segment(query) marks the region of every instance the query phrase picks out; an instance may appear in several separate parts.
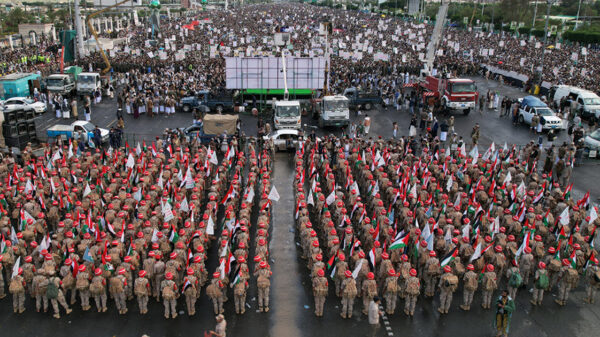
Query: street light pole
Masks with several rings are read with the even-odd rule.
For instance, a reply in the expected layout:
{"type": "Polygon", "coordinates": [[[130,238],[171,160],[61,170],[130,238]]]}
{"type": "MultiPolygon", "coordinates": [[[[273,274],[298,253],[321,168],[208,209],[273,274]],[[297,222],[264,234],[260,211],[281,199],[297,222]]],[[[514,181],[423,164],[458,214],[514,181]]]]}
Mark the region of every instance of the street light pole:
{"type": "Polygon", "coordinates": [[[550,0],[547,0],[547,7],[545,23],[544,34],[543,46],[542,50],[541,63],[540,68],[541,66],[540,73],[540,82],[541,84],[543,78],[544,64],[545,53],[547,41],[548,33],[548,27],[550,10],[551,2],[550,0]]]}
{"type": "Polygon", "coordinates": [[[537,12],[538,6],[538,1],[536,0],[535,3],[533,19],[531,29],[532,30],[534,29],[537,12]]]}
{"type": "Polygon", "coordinates": [[[577,30],[579,21],[579,18],[581,6],[582,1],[580,0],[579,0],[578,9],[576,17],[575,25],[574,30],[577,30]]]}

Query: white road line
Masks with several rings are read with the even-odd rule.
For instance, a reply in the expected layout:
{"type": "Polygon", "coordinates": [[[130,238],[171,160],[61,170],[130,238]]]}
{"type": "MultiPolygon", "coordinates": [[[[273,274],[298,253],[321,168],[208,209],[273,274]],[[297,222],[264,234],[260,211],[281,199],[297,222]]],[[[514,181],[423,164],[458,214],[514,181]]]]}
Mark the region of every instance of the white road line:
{"type": "Polygon", "coordinates": [[[387,315],[386,315],[382,304],[381,306],[380,304],[379,308],[382,313],[383,313],[382,318],[382,320],[385,326],[387,333],[388,336],[393,336],[392,327],[391,329],[390,324],[387,315]]]}

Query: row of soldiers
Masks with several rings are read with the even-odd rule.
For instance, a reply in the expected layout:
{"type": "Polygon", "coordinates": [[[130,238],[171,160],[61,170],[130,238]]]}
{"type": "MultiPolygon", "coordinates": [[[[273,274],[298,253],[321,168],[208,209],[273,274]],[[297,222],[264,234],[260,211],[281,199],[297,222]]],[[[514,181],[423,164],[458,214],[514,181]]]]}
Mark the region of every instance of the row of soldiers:
{"type": "Polygon", "coordinates": [[[532,304],[541,306],[544,293],[558,286],[557,303],[565,306],[571,290],[576,288],[581,275],[585,275],[586,303],[593,303],[600,280],[596,251],[593,247],[598,219],[595,208],[586,216],[589,200],[574,201],[559,185],[536,173],[528,171],[515,149],[494,155],[499,159],[465,158],[457,151],[429,153],[426,148],[421,156],[415,156],[410,149],[397,147],[395,142],[353,140],[349,149],[336,148],[336,140],[327,138],[315,144],[308,139],[296,154],[295,188],[297,225],[303,254],[312,277],[316,316],[322,316],[324,303],[328,293],[328,276],[335,282],[335,294],[342,299],[342,318],[352,317],[354,298],[362,296],[364,313],[372,297],[381,294],[386,301],[386,312],[393,315],[398,297],[405,299],[405,314],[413,316],[418,296],[433,297],[438,288],[440,296],[439,312],[445,314],[449,310],[453,294],[463,282],[463,310],[470,310],[474,293],[481,288],[483,309],[490,309],[494,291],[505,281],[513,300],[521,286],[533,286],[532,304]]]}
{"type": "Polygon", "coordinates": [[[271,158],[266,150],[257,156],[254,142],[249,143],[246,151],[237,151],[233,146],[219,165],[215,150],[193,141],[187,148],[140,152],[128,148],[85,153],[80,156],[67,156],[67,149],[51,148],[41,157],[26,155],[24,167],[6,161],[0,167],[0,180],[2,184],[0,230],[2,234],[0,285],[0,298],[5,296],[5,279],[12,297],[15,314],[25,311],[25,296],[35,298],[37,311],[47,311],[49,302],[54,310],[54,317],[60,318],[59,304],[69,315],[79,296],[82,311],[91,310],[90,298],[94,300],[98,312],[107,312],[107,299],[112,298],[120,314],[128,313],[127,302],[137,298],[140,314],[147,314],[150,297],[163,302],[165,318],[176,317],[177,299],[184,294],[188,316],[194,315],[196,302],[205,286],[208,297],[213,301],[215,314],[224,313],[223,304],[227,299],[228,287],[234,290],[236,313],[244,313],[246,292],[249,285],[249,251],[254,244],[254,274],[258,282],[260,311],[268,311],[270,267],[268,263],[268,239],[270,223],[271,158]],[[209,262],[208,252],[214,242],[218,244],[218,261],[209,262]],[[258,209],[256,237],[250,238],[253,209],[258,209]],[[216,264],[211,281],[208,275],[208,267],[216,264]],[[219,219],[219,209],[223,210],[223,219],[219,219]]]}

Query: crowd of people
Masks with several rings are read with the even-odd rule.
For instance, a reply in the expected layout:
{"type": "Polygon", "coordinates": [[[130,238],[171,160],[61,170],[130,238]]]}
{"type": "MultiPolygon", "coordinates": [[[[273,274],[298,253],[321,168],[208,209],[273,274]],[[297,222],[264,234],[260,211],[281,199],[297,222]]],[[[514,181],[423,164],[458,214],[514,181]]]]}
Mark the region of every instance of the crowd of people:
{"type": "Polygon", "coordinates": [[[253,140],[239,150],[237,140],[232,138],[225,154],[219,156],[214,146],[184,139],[177,147],[160,139],[148,149],[119,148],[74,154],[72,146],[45,146],[43,155],[34,156],[28,148],[23,153],[23,163],[6,159],[0,167],[2,172],[1,219],[1,248],[0,297],[4,299],[6,289],[12,296],[14,313],[24,313],[26,301],[35,301],[36,310],[46,312],[50,303],[56,318],[60,318],[59,304],[69,315],[79,298],[81,310],[86,311],[95,306],[98,312],[107,312],[107,299],[112,299],[119,313],[125,315],[135,302],[141,315],[148,313],[148,301],[152,298],[164,304],[164,315],[166,319],[177,317],[177,299],[184,296],[187,315],[193,316],[202,288],[213,303],[215,315],[224,314],[223,304],[232,293],[237,314],[244,314],[246,307],[245,298],[250,279],[256,279],[259,295],[258,310],[269,311],[270,270],[268,245],[271,222],[271,156],[269,151],[260,149],[253,140]]]}
{"type": "MultiPolygon", "coordinates": [[[[544,293],[556,291],[556,304],[566,306],[570,291],[582,284],[585,288],[585,303],[594,303],[596,291],[600,286],[600,272],[595,244],[599,220],[596,208],[590,208],[589,193],[578,201],[571,197],[572,184],[562,179],[556,179],[551,166],[538,170],[536,157],[531,154],[538,147],[532,144],[524,149],[489,149],[485,154],[465,153],[464,147],[445,148],[428,143],[416,148],[417,142],[387,140],[326,138],[320,141],[310,137],[296,152],[294,188],[296,202],[295,215],[302,255],[312,278],[316,315],[320,317],[330,288],[341,299],[341,318],[352,318],[354,300],[360,297],[363,314],[368,314],[370,304],[376,296],[383,298],[388,316],[395,314],[399,298],[404,300],[404,314],[413,317],[419,296],[432,297],[439,292],[441,314],[447,314],[451,308],[453,294],[462,288],[461,310],[471,310],[474,294],[480,289],[482,309],[496,309],[498,336],[507,334],[516,296],[528,296],[523,287],[534,288],[531,305],[543,305],[544,293]],[[496,300],[499,289],[506,289],[496,300]],[[327,286],[330,278],[335,286],[327,286]]],[[[560,149],[557,160],[563,161],[568,157],[567,149],[560,149]]]]}

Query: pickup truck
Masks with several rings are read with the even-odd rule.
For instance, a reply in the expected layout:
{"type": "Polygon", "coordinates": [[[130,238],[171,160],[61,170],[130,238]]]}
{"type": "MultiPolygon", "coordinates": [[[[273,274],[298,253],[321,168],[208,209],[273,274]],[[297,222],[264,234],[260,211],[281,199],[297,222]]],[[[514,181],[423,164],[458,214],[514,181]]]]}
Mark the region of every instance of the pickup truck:
{"type": "MultiPolygon", "coordinates": [[[[81,131],[83,137],[86,142],[93,136],[93,132],[96,126],[91,123],[84,121],[76,121],[69,125],[55,125],[47,129],[47,134],[48,138],[55,138],[62,137],[66,139],[72,138],[75,132],[81,131]]],[[[103,128],[99,128],[101,133],[102,141],[103,143],[109,141],[109,131],[103,128]]]]}
{"type": "Polygon", "coordinates": [[[202,121],[193,124],[185,128],[179,128],[179,130],[183,132],[186,138],[190,141],[195,138],[197,138],[203,143],[209,143],[213,138],[222,136],[226,131],[228,135],[234,135],[236,131],[236,125],[239,117],[236,115],[223,115],[207,114],[202,121]]]}
{"type": "Polygon", "coordinates": [[[226,110],[232,111],[234,107],[234,101],[232,95],[217,95],[208,91],[200,91],[194,96],[190,96],[182,98],[181,102],[182,112],[191,112],[194,108],[198,108],[202,106],[207,107],[211,111],[216,112],[220,114],[226,110]]]}
{"type": "Polygon", "coordinates": [[[354,88],[349,88],[344,91],[343,96],[346,96],[349,100],[349,106],[353,108],[358,108],[362,107],[366,110],[370,110],[376,104],[382,104],[383,102],[382,98],[378,94],[374,92],[366,92],[353,87],[354,88]]]}

